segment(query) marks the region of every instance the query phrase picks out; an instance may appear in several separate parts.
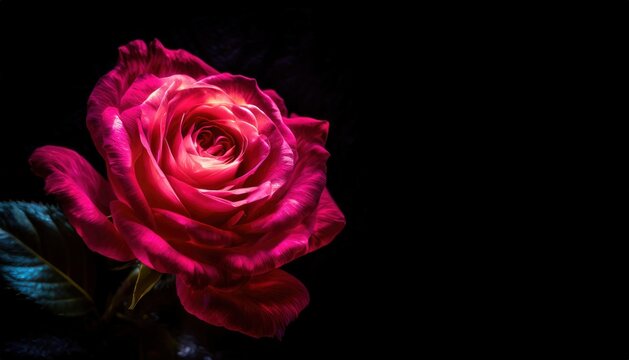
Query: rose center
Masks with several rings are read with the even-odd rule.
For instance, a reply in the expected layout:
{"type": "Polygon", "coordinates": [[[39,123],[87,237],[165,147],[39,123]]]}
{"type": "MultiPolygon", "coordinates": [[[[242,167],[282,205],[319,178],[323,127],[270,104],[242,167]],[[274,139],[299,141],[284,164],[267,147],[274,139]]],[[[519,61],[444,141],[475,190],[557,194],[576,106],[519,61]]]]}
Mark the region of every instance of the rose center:
{"type": "Polygon", "coordinates": [[[206,156],[226,158],[225,160],[229,160],[230,156],[232,156],[234,152],[234,142],[230,135],[226,133],[219,128],[215,127],[206,127],[199,130],[196,136],[196,144],[198,155],[206,156]]]}

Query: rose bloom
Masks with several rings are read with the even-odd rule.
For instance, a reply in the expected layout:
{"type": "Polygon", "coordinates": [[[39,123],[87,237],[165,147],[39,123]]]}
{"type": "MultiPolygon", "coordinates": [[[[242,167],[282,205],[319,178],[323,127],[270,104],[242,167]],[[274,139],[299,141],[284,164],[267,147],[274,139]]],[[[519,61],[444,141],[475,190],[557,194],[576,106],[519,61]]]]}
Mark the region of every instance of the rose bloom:
{"type": "Polygon", "coordinates": [[[287,324],[295,318],[309,301],[308,292],[301,282],[278,268],[288,262],[328,244],[343,228],[346,220],[326,189],[326,164],[329,154],[324,147],[328,131],[328,122],[297,116],[289,116],[283,100],[273,90],[260,90],[254,79],[219,72],[186,51],[165,49],[157,39],[147,46],[142,40],[120,47],[118,65],[100,80],[89,98],[87,125],[97,149],[106,163],[108,182],[85,159],[69,148],[45,146],[36,150],[30,159],[34,172],[45,179],[46,192],[56,195],[67,218],[91,250],[118,261],[137,260],[156,271],[175,275],[177,292],[182,305],[188,312],[209,323],[257,337],[282,335],[287,324]]]}

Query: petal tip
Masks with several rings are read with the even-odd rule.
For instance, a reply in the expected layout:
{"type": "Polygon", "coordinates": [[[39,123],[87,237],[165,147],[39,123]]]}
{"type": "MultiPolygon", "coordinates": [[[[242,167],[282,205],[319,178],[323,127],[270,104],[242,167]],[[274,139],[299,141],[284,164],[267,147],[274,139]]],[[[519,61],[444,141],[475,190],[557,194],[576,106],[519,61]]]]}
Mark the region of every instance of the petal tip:
{"type": "Polygon", "coordinates": [[[254,338],[273,337],[280,339],[284,336],[287,325],[298,317],[301,312],[309,303],[309,295],[307,290],[301,282],[282,270],[273,270],[271,272],[253,277],[248,282],[237,288],[225,290],[209,287],[197,288],[188,284],[182,277],[177,277],[177,292],[184,309],[191,314],[212,325],[221,326],[233,331],[237,331],[254,338]]]}

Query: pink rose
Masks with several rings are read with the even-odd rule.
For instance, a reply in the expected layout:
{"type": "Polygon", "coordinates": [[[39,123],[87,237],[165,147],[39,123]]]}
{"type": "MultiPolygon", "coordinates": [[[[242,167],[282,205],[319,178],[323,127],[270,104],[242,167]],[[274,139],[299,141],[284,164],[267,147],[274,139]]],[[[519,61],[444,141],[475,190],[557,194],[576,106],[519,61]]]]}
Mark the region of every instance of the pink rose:
{"type": "Polygon", "coordinates": [[[186,51],[166,49],[156,40],[148,46],[142,41],[135,41],[120,48],[118,65],[98,82],[89,99],[87,124],[95,145],[105,161],[109,182],[99,175],[86,160],[72,150],[54,146],[45,146],[36,150],[30,160],[34,172],[45,179],[47,192],[56,195],[69,221],[93,251],[120,261],[136,260],[157,271],[176,275],[177,292],[184,309],[207,322],[256,337],[282,335],[285,328],[309,302],[308,292],[302,283],[278,267],[327,244],[343,229],[345,218],[325,188],[327,152],[324,147],[328,131],[328,122],[305,117],[289,116],[282,99],[272,90],[260,90],[254,79],[219,72],[186,51]]]}

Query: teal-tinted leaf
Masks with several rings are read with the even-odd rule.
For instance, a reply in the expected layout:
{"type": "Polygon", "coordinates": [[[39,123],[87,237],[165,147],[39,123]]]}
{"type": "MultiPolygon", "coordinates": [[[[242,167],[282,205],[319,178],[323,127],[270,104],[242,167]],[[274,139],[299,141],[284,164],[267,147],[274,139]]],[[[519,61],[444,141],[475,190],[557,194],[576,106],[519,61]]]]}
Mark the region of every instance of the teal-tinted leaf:
{"type": "Polygon", "coordinates": [[[70,316],[82,315],[93,309],[93,302],[89,292],[94,272],[94,263],[89,259],[92,255],[66,220],[61,211],[54,206],[22,202],[0,202],[0,275],[10,287],[40,305],[59,315],[70,316]]]}

